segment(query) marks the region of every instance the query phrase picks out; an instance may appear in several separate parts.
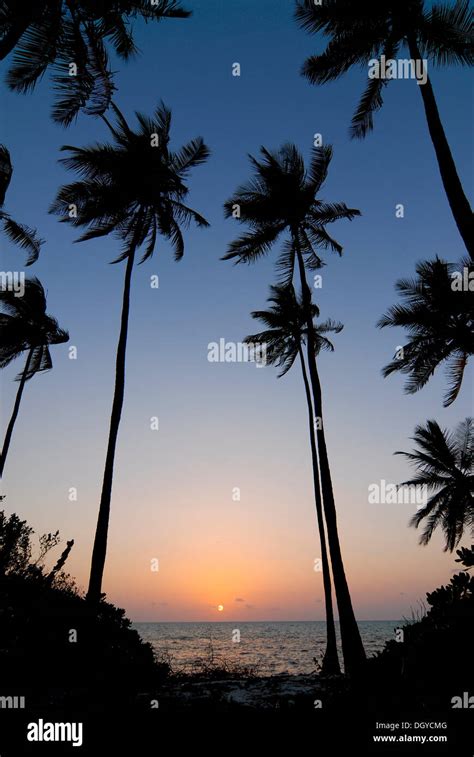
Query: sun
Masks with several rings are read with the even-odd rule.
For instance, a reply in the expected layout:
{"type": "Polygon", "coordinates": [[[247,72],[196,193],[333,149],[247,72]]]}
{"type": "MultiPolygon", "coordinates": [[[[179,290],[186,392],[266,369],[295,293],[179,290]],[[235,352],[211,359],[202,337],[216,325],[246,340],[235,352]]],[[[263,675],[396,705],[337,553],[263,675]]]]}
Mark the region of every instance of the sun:
{"type": "Polygon", "coordinates": [[[217,608],[219,612],[222,612],[224,609],[224,607],[221,603],[217,608]]]}

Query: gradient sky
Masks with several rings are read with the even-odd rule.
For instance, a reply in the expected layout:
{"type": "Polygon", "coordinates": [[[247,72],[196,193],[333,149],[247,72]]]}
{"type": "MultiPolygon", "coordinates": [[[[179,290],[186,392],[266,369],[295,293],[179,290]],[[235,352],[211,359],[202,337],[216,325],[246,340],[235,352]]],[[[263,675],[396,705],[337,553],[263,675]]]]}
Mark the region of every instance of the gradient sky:
{"type": "MultiPolygon", "coordinates": [[[[159,242],[154,258],[135,270],[127,362],[126,396],[117,452],[104,591],[135,620],[274,620],[324,618],[322,577],[312,569],[319,552],[312,486],[305,401],[298,369],[278,381],[275,370],[248,364],[207,362],[207,343],[223,338],[237,342],[256,328],[249,311],[263,306],[275,276],[276,251],[250,268],[220,261],[228,243],[243,229],[223,218],[222,203],[249,174],[247,153],[293,140],[308,158],[315,131],[334,147],[334,159],[321,197],[361,209],[362,218],[334,225],[330,231],[345,246],[342,260],[329,253],[317,299],[323,317],[339,318],[346,326],[335,340],[336,352],[320,357],[327,439],[333,475],[343,554],[358,619],[390,619],[409,614],[426,592],[447,581],[455,567],[453,556],[444,554],[439,534],[424,549],[417,544],[419,534],[406,526],[414,506],[368,504],[368,486],[383,479],[397,483],[408,477],[409,467],[393,451],[410,449],[414,425],[433,417],[450,429],[472,411],[472,367],[468,370],[460,397],[450,409],[442,409],[444,378],[441,372],[415,397],[402,394],[403,378],[382,379],[380,370],[403,340],[403,332],[375,329],[376,320],[395,300],[395,279],[413,274],[416,261],[439,255],[455,262],[464,252],[443,190],[416,82],[391,81],[373,133],[363,143],[348,140],[348,124],[365,82],[365,72],[352,71],[335,84],[312,88],[298,73],[305,56],[322,49],[322,40],[304,34],[292,20],[293,3],[281,0],[189,1],[193,18],[135,27],[142,56],[128,65],[116,61],[119,106],[132,120],[134,109],[150,113],[162,98],[173,110],[172,147],[201,134],[213,152],[211,160],[192,174],[190,204],[211,220],[211,229],[187,232],[185,259],[175,264],[166,241],[159,242]],[[395,219],[395,204],[405,204],[405,219],[395,219]],[[160,290],[149,288],[152,274],[160,275],[160,290]],[[160,431],[150,431],[150,417],[158,415],[160,431]],[[241,63],[241,78],[231,76],[233,62],[241,63]],[[232,501],[232,487],[241,487],[241,502],[232,501]],[[149,570],[152,558],[159,558],[159,573],[149,570]]],[[[63,539],[76,539],[67,567],[82,587],[86,587],[99,500],[112,396],[124,266],[109,266],[119,247],[113,238],[73,245],[74,231],[46,213],[59,185],[73,179],[56,161],[62,144],[82,145],[107,137],[102,122],[83,115],[67,132],[50,121],[51,90],[46,78],[31,96],[14,95],[1,86],[0,141],[10,148],[15,172],[5,205],[15,218],[36,226],[47,240],[38,263],[28,271],[40,278],[48,292],[48,308],[70,332],[79,359],[69,360],[66,346],[53,349],[54,371],[35,377],[26,389],[5,472],[6,511],[16,511],[40,533],[59,529],[63,539]],[[69,487],[78,487],[78,502],[68,501],[69,487]]],[[[460,69],[430,70],[443,121],[465,189],[472,189],[471,74],[460,69]]],[[[2,374],[2,428],[7,424],[17,386],[12,380],[24,362],[17,361],[2,374]]],[[[22,270],[24,255],[2,238],[2,270],[22,270]]]]}

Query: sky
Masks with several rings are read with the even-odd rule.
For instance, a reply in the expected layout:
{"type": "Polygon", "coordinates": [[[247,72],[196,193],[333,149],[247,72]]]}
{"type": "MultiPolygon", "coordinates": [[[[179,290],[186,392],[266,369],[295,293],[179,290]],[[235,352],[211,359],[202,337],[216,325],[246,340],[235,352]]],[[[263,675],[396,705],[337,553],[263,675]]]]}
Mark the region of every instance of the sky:
{"type": "MultiPolygon", "coordinates": [[[[403,394],[403,377],[382,378],[380,371],[403,341],[403,332],[375,327],[377,320],[396,299],[395,280],[413,275],[416,262],[439,255],[453,262],[465,254],[441,182],[416,81],[391,81],[373,133],[363,142],[348,139],[349,121],[364,87],[367,71],[352,71],[336,83],[314,88],[298,74],[305,57],[323,49],[323,39],[303,33],[292,20],[292,2],[191,0],[192,19],[134,26],[141,56],[127,64],[115,60],[118,105],[133,123],[133,111],[152,112],[161,98],[173,110],[172,148],[201,134],[212,151],[211,159],[191,175],[189,204],[210,220],[210,229],[187,231],[185,259],[175,264],[167,241],[160,240],[153,258],[134,270],[128,350],[125,403],[117,450],[104,591],[136,621],[307,620],[324,618],[322,574],[313,569],[319,553],[303,385],[297,367],[280,380],[272,367],[257,368],[253,363],[209,363],[208,344],[221,339],[237,342],[256,329],[249,312],[265,305],[279,247],[252,267],[219,260],[242,227],[223,217],[222,204],[251,173],[247,156],[292,140],[308,159],[316,132],[334,148],[334,156],[321,198],[361,209],[361,218],[337,223],[330,230],[345,248],[342,258],[328,252],[321,288],[314,292],[323,317],[343,321],[345,329],[334,338],[335,353],[320,356],[327,441],[333,476],[341,544],[356,615],[360,620],[408,617],[427,592],[448,581],[456,566],[438,533],[427,547],[418,546],[418,533],[407,525],[414,505],[369,504],[367,487],[382,480],[397,483],[409,478],[410,468],[396,450],[409,450],[415,425],[432,418],[449,430],[473,411],[472,366],[468,369],[460,397],[448,410],[441,407],[445,384],[442,370],[416,396],[403,394]],[[404,204],[405,218],[395,218],[396,204],[404,204]],[[150,429],[150,418],[159,417],[159,430],[150,429]],[[240,63],[241,77],[231,75],[235,62],[240,63]],[[153,275],[159,275],[159,289],[149,286],[153,275]]],[[[18,512],[39,534],[59,529],[62,539],[76,541],[66,566],[81,588],[86,588],[100,494],[112,398],[124,265],[110,265],[119,247],[113,238],[73,245],[74,230],[46,212],[59,186],[74,179],[58,161],[62,144],[83,145],[108,138],[102,121],[82,115],[67,131],[50,121],[51,90],[47,76],[29,97],[0,89],[0,141],[9,148],[15,169],[5,205],[15,218],[37,228],[46,240],[39,261],[26,273],[38,276],[48,293],[48,309],[70,333],[70,343],[53,348],[53,371],[36,376],[26,388],[3,479],[6,512],[18,512]],[[77,347],[77,359],[68,359],[70,345],[77,347]],[[70,501],[70,488],[77,489],[77,501],[70,501]]],[[[440,112],[464,188],[472,194],[472,85],[468,71],[429,69],[440,112]]],[[[5,428],[13,404],[23,357],[1,373],[1,428],[5,428]]],[[[1,237],[1,269],[23,270],[23,253],[1,237]]]]}

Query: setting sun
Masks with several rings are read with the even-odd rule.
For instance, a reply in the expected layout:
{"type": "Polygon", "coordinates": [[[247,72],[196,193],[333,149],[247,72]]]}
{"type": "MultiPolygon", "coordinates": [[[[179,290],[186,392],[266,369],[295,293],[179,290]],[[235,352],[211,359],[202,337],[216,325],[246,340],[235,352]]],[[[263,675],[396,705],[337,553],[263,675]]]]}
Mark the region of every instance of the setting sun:
{"type": "Polygon", "coordinates": [[[222,612],[224,609],[224,607],[221,603],[217,608],[219,612],[222,612]]]}

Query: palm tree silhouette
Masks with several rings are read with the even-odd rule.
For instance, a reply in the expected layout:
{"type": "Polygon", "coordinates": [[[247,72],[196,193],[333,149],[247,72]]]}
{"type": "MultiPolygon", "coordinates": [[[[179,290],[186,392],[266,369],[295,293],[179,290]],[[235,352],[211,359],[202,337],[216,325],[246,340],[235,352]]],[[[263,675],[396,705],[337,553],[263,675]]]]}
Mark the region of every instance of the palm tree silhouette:
{"type": "MultiPolygon", "coordinates": [[[[423,0],[365,0],[355,3],[350,0],[326,0],[319,6],[311,0],[301,0],[296,5],[295,15],[300,27],[312,33],[322,31],[330,38],[324,53],[307,58],[302,69],[303,75],[313,83],[323,83],[337,79],[354,66],[361,66],[382,55],[388,60],[396,58],[401,48],[407,47],[412,61],[426,59],[435,65],[473,65],[474,51],[472,32],[472,11],[468,0],[457,0],[453,6],[435,5],[427,9],[423,0]]],[[[428,76],[426,83],[419,86],[429,130],[445,191],[456,223],[470,256],[474,259],[474,223],[471,208],[462,186],[441,120],[431,82],[428,76]]],[[[383,91],[388,79],[370,78],[352,120],[351,137],[363,138],[373,127],[373,114],[383,106],[383,91]]]]}
{"type": "Polygon", "coordinates": [[[209,155],[209,150],[201,138],[194,139],[174,153],[168,148],[171,124],[171,111],[162,103],[151,118],[137,112],[138,129],[133,132],[116,105],[112,104],[115,120],[114,125],[103,117],[113,137],[113,144],[96,144],[87,148],[63,147],[70,155],[61,162],[81,177],[79,181],[62,187],[50,211],[61,216],[61,221],[89,229],[76,241],[95,239],[113,233],[123,244],[122,252],[114,262],[126,261],[120,334],[117,351],[115,386],[102,490],[92,560],[88,596],[93,601],[99,601],[106,554],[115,452],[124,396],[125,380],[125,363],[132,273],[136,254],[141,245],[145,245],[141,263],[153,254],[159,233],[170,241],[175,251],[175,260],[181,259],[184,253],[184,242],[181,227],[187,228],[192,220],[200,227],[208,227],[208,223],[201,215],[187,206],[185,201],[189,191],[185,183],[191,169],[205,162],[209,155]],[[71,218],[71,205],[78,211],[71,218]]]}
{"type": "MultiPolygon", "coordinates": [[[[279,377],[285,376],[299,357],[302,373],[308,411],[310,442],[312,458],[314,491],[320,541],[323,582],[325,598],[327,641],[322,667],[323,674],[340,674],[340,669],[337,652],[336,637],[332,599],[331,579],[323,514],[315,432],[315,420],[310,387],[302,347],[306,340],[306,315],[302,300],[298,298],[292,285],[270,286],[271,294],[267,301],[272,304],[268,310],[251,312],[252,317],[260,321],[267,327],[265,331],[246,337],[244,341],[253,345],[264,344],[266,348],[265,356],[268,363],[276,365],[281,368],[279,377]]],[[[323,334],[332,331],[338,333],[342,328],[342,324],[328,320],[313,327],[314,338],[317,354],[322,349],[333,350],[333,345],[323,334]]],[[[312,303],[312,318],[319,317],[319,308],[312,303]]]]}
{"type": "Polygon", "coordinates": [[[325,203],[316,197],[326,178],[332,155],[332,147],[313,148],[309,169],[305,169],[304,160],[294,144],[285,144],[275,154],[262,147],[260,161],[250,156],[255,175],[249,182],[238,188],[234,196],[225,203],[225,214],[249,225],[251,230],[230,244],[228,252],[223,259],[235,259],[239,263],[250,263],[267,253],[283,232],[289,235],[277,264],[284,284],[292,282],[297,264],[306,318],[308,365],[312,390],[315,416],[319,419],[316,430],[324,508],[335,589],[338,604],[341,635],[346,673],[356,672],[365,659],[365,654],[353,609],[343,563],[339,540],[335,505],[323,423],[322,393],[316,361],[316,349],[312,324],[311,294],[306,277],[306,268],[317,269],[323,265],[316,248],[329,248],[341,254],[342,248],[326,231],[326,225],[340,219],[352,219],[360,214],[358,210],[350,209],[343,203],[325,203]]]}
{"type": "Polygon", "coordinates": [[[25,287],[22,297],[11,291],[0,291],[0,368],[4,368],[23,353],[27,353],[26,362],[23,370],[16,378],[19,384],[12,414],[6,432],[0,459],[0,477],[2,477],[9,448],[25,385],[35,374],[53,368],[49,347],[53,345],[68,342],[69,334],[60,328],[56,319],[46,313],[46,297],[43,287],[37,277],[25,279],[25,287]]]}
{"type": "Polygon", "coordinates": [[[87,114],[102,115],[108,108],[114,91],[113,76],[110,70],[106,44],[110,42],[116,55],[127,61],[138,52],[133,36],[132,19],[140,18],[149,21],[159,21],[164,18],[185,18],[191,15],[174,0],[159,0],[153,3],[147,0],[56,0],[1,0],[0,5],[0,60],[4,59],[14,50],[12,63],[7,74],[7,85],[14,91],[25,93],[33,89],[50,66],[53,72],[53,84],[58,96],[53,111],[53,119],[67,127],[82,108],[87,114]]]}
{"type": "Polygon", "coordinates": [[[5,146],[0,144],[0,221],[3,227],[4,232],[12,242],[18,245],[28,253],[27,266],[35,262],[38,258],[43,241],[37,236],[37,232],[29,227],[14,220],[4,208],[5,197],[12,178],[13,168],[9,151],[5,146]]]}
{"type": "Polygon", "coordinates": [[[474,275],[474,266],[468,259],[455,266],[437,258],[433,261],[424,261],[416,265],[417,279],[401,279],[395,284],[404,304],[393,305],[377,324],[381,328],[388,326],[405,327],[410,337],[408,343],[398,350],[394,360],[382,369],[385,377],[397,371],[409,375],[405,388],[406,393],[415,393],[425,385],[441,363],[446,362],[449,388],[444,401],[444,406],[450,405],[458,396],[469,357],[474,354],[474,294],[467,288],[457,288],[454,281],[469,281],[469,277],[474,275]]]}
{"type": "Polygon", "coordinates": [[[458,425],[453,433],[442,430],[435,420],[427,421],[426,426],[418,425],[415,429],[413,440],[419,447],[410,453],[400,451],[396,453],[404,456],[417,467],[417,472],[414,478],[400,485],[416,485],[425,487],[433,492],[428,500],[411,519],[410,525],[417,527],[426,520],[426,524],[419,543],[423,545],[428,544],[436,528],[441,527],[445,536],[445,551],[453,551],[460,541],[465,528],[470,530],[470,536],[474,534],[474,422],[472,418],[467,418],[458,425]]]}

